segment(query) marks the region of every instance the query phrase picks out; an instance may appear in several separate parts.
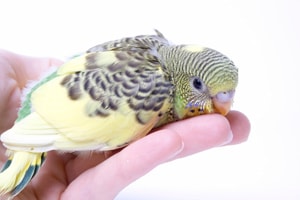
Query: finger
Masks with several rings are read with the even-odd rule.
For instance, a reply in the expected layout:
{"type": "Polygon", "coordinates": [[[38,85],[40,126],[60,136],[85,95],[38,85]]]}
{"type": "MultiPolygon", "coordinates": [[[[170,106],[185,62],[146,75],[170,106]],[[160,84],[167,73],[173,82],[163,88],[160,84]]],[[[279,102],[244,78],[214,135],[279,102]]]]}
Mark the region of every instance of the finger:
{"type": "Polygon", "coordinates": [[[47,153],[47,158],[43,166],[39,171],[38,175],[34,177],[28,186],[18,195],[19,199],[42,199],[44,200],[59,199],[59,195],[63,192],[67,185],[67,181],[65,170],[65,164],[63,161],[64,157],[69,157],[69,155],[62,155],[59,153],[54,151],[47,153]]]}
{"type": "Polygon", "coordinates": [[[184,148],[182,152],[175,157],[177,158],[184,157],[195,153],[226,144],[231,141],[233,137],[229,122],[226,118],[220,115],[216,114],[209,114],[211,115],[206,115],[195,117],[165,126],[163,129],[168,129],[173,131],[177,133],[181,138],[184,144],[184,148]]]}
{"type": "Polygon", "coordinates": [[[238,111],[231,111],[226,117],[228,120],[230,124],[233,134],[233,140],[228,144],[238,144],[247,140],[249,136],[250,130],[250,123],[248,118],[242,113],[238,111]]]}
{"type": "Polygon", "coordinates": [[[183,147],[183,144],[180,136],[173,132],[168,130],[162,130],[141,139],[125,148],[120,152],[111,157],[103,163],[85,172],[79,177],[71,183],[67,190],[62,195],[62,199],[113,199],[121,190],[132,182],[145,174],[158,165],[173,157],[181,151],[183,147]]]}
{"type": "Polygon", "coordinates": [[[2,104],[0,104],[0,115],[6,116],[0,123],[0,133],[6,130],[12,126],[14,121],[17,116],[17,109],[20,105],[21,90],[27,85],[28,81],[38,80],[44,72],[45,73],[51,66],[58,66],[62,64],[62,62],[56,59],[50,58],[37,58],[20,55],[13,53],[8,51],[0,50],[0,67],[2,72],[3,72],[0,76],[0,78],[3,79],[3,83],[7,83],[4,85],[0,83],[0,89],[2,96],[2,104]],[[1,78],[1,75],[5,77],[1,78]]]}
{"type": "Polygon", "coordinates": [[[19,64],[14,66],[18,68],[17,71],[16,69],[18,80],[22,81],[20,82],[21,87],[25,86],[29,80],[38,80],[43,74],[44,76],[51,67],[59,67],[63,62],[57,59],[53,58],[38,58],[26,56],[19,56],[19,64]]]}
{"type": "Polygon", "coordinates": [[[78,152],[76,156],[74,154],[74,157],[68,161],[65,167],[66,168],[67,180],[68,182],[72,182],[75,179],[81,174],[85,171],[97,165],[107,159],[107,152],[92,152],[89,151],[85,152],[78,152]]]}

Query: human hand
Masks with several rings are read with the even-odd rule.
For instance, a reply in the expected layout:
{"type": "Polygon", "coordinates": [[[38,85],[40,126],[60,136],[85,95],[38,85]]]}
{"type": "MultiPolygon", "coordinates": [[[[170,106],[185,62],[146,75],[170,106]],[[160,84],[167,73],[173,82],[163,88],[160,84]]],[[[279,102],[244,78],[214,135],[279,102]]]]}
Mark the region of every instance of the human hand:
{"type": "MultiPolygon", "coordinates": [[[[246,116],[236,111],[232,111],[225,117],[217,114],[203,115],[167,125],[154,131],[147,136],[131,144],[122,150],[118,150],[106,153],[94,153],[82,155],[70,154],[61,154],[54,152],[49,153],[45,162],[38,174],[31,182],[16,198],[17,199],[98,199],[113,199],[122,189],[160,164],[166,162],[212,148],[222,146],[226,144],[236,144],[246,140],[250,130],[250,125],[246,116]]],[[[17,109],[20,103],[21,90],[25,86],[27,81],[37,79],[41,73],[51,66],[63,64],[62,62],[55,59],[47,58],[33,58],[19,55],[4,51],[0,51],[0,69],[2,73],[0,75],[0,89],[1,95],[0,116],[5,116],[5,119],[0,121],[0,132],[10,128],[17,116],[17,109]]],[[[1,146],[1,160],[3,163],[6,159],[4,155],[5,149],[1,146]]]]}

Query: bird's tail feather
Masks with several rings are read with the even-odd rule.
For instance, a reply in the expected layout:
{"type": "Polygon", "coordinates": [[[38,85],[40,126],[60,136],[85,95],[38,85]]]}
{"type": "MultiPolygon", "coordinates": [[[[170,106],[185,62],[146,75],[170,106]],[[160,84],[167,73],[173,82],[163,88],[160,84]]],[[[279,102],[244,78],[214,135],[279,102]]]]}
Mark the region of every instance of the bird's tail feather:
{"type": "Polygon", "coordinates": [[[0,196],[4,195],[6,196],[8,195],[12,197],[16,195],[23,190],[23,188],[27,185],[37,172],[44,161],[47,153],[18,152],[11,152],[10,156],[4,165],[0,173],[0,196]]]}

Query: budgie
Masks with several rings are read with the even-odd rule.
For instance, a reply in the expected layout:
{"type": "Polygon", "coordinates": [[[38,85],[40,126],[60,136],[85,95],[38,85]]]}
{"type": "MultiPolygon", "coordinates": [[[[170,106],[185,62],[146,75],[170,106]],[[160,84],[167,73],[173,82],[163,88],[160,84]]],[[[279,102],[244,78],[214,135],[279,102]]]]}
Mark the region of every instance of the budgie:
{"type": "Polygon", "coordinates": [[[216,113],[226,115],[230,110],[238,80],[238,69],[230,59],[216,50],[196,45],[173,45],[157,30],[155,35],[141,35],[133,37],[128,37],[104,43],[91,48],[81,55],[70,60],[41,80],[27,93],[19,111],[17,119],[13,127],[2,134],[1,141],[7,149],[8,159],[4,165],[0,174],[0,193],[12,198],[22,191],[38,171],[45,159],[48,151],[54,150],[64,152],[99,151],[107,151],[123,147],[144,136],[153,129],[172,122],[203,114],[216,113]]]}

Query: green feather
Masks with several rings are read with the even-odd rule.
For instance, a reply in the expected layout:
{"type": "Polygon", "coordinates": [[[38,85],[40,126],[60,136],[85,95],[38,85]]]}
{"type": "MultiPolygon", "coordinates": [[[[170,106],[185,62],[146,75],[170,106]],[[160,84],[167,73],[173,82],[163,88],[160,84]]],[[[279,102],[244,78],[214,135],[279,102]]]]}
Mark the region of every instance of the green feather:
{"type": "Polygon", "coordinates": [[[10,165],[12,161],[11,159],[8,159],[4,164],[0,172],[2,172],[7,169],[10,165]]]}
{"type": "Polygon", "coordinates": [[[40,168],[43,163],[45,159],[46,153],[43,153],[41,156],[41,162],[34,165],[31,164],[28,169],[27,169],[21,182],[11,191],[11,195],[14,196],[21,192],[31,180],[35,175],[40,168]]]}

